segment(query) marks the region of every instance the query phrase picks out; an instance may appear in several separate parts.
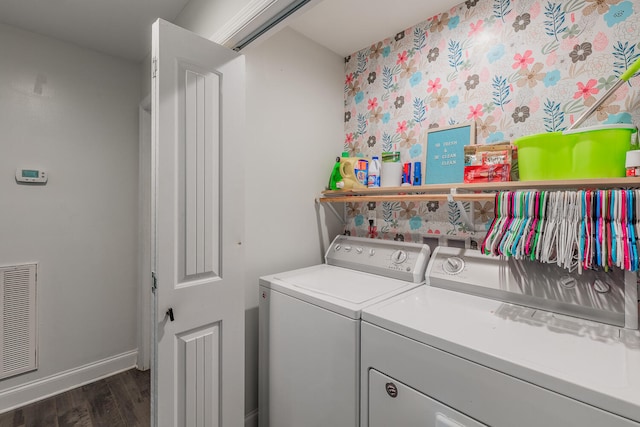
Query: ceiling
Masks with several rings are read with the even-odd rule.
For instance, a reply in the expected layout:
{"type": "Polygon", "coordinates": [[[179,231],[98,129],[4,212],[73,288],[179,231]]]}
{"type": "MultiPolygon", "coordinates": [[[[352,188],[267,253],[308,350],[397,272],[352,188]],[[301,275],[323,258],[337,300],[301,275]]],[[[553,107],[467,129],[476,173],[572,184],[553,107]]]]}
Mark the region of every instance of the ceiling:
{"type": "MultiPolygon", "coordinates": [[[[6,24],[131,60],[140,61],[150,50],[151,23],[158,17],[173,22],[189,0],[0,0],[0,23],[6,24]]],[[[461,0],[323,0],[314,7],[309,9],[301,15],[292,19],[291,26],[297,31],[342,56],[346,56],[411,26],[429,17],[446,10],[461,0]]]]}
{"type": "Polygon", "coordinates": [[[324,0],[289,25],[295,30],[344,57],[352,54],[370,45],[374,42],[380,41],[418,23],[447,10],[464,0],[324,0]]]}
{"type": "Polygon", "coordinates": [[[189,0],[0,0],[0,22],[102,52],[132,60],[139,61],[150,51],[151,25],[158,17],[171,21],[175,19],[189,0]]]}

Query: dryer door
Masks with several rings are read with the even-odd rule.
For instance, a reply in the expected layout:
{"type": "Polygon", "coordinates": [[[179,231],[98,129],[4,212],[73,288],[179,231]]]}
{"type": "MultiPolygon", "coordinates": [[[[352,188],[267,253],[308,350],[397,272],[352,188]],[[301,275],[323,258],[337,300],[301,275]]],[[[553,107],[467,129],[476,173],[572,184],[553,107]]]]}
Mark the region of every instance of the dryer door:
{"type": "Polygon", "coordinates": [[[373,369],[369,369],[369,427],[481,427],[486,425],[478,422],[459,412],[373,369]]]}

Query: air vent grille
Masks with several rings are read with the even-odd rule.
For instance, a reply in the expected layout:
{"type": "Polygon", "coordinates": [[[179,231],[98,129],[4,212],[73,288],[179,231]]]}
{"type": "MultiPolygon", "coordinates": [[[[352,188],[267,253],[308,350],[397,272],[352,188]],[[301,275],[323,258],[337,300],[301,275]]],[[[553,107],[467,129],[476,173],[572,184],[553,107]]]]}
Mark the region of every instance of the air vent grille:
{"type": "Polygon", "coordinates": [[[36,288],[37,264],[28,264],[8,267],[0,267],[0,305],[1,309],[0,324],[0,379],[37,369],[36,360],[36,288]]]}

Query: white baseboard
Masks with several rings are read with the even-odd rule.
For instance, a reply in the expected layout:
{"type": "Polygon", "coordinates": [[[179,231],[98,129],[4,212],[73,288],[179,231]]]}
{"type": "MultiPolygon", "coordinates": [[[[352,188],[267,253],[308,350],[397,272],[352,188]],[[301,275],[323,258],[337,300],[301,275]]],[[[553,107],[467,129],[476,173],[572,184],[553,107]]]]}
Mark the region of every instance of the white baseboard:
{"type": "Polygon", "coordinates": [[[0,392],[0,414],[75,388],[95,381],[132,368],[136,366],[137,349],[95,362],[17,386],[9,388],[0,392]]]}
{"type": "Polygon", "coordinates": [[[245,427],[257,427],[258,425],[258,409],[255,409],[245,416],[245,424],[244,422],[245,427]]]}

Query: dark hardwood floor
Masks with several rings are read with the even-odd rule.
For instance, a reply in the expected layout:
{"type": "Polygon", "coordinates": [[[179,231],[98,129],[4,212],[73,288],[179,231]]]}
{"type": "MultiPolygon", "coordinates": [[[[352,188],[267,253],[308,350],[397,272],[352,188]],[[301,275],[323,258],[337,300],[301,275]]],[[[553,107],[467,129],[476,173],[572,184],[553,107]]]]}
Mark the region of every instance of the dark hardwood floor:
{"type": "Polygon", "coordinates": [[[132,427],[137,426],[146,427],[150,425],[149,410],[150,400],[150,371],[143,372],[133,369],[121,373],[26,406],[0,415],[0,427],[68,427],[72,426],[93,427],[132,427]]]}

